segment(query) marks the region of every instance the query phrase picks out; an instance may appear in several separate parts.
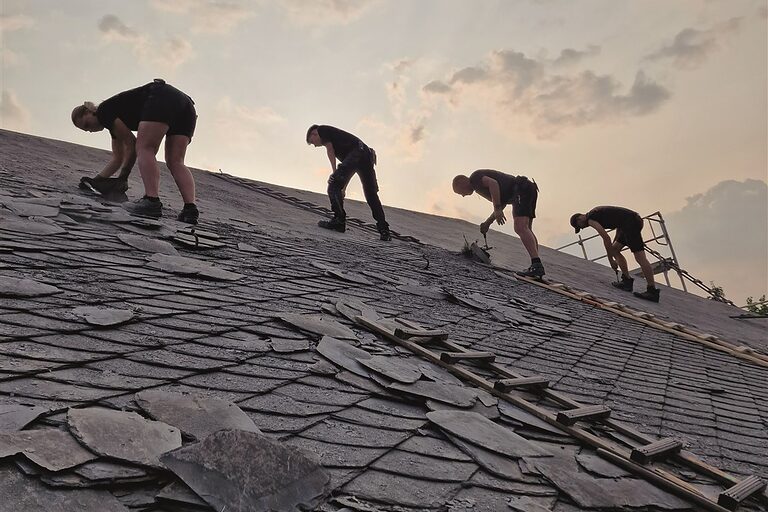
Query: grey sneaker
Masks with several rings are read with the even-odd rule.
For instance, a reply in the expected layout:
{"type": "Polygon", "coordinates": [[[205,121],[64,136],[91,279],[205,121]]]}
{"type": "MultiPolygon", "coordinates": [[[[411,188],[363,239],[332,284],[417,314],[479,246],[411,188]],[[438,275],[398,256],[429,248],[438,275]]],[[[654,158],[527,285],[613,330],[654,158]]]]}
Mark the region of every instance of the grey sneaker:
{"type": "Polygon", "coordinates": [[[136,201],[129,203],[123,205],[123,208],[129,212],[130,214],[135,216],[152,218],[156,219],[162,217],[162,204],[159,200],[153,201],[146,196],[136,201]]]}
{"type": "Polygon", "coordinates": [[[543,264],[539,263],[532,263],[530,267],[526,270],[514,272],[519,276],[528,277],[539,279],[545,275],[545,270],[543,264]]]}

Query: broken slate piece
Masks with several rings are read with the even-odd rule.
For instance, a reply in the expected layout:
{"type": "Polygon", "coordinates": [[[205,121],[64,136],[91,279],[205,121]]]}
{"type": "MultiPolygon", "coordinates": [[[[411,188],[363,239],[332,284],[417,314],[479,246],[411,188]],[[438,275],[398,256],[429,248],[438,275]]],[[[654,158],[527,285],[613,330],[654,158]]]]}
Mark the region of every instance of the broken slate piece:
{"type": "Polygon", "coordinates": [[[539,482],[537,478],[524,475],[521,470],[517,460],[496,453],[471,443],[462,440],[457,437],[447,434],[452,443],[469,456],[486,471],[497,477],[513,481],[539,482]]]}
{"type": "Polygon", "coordinates": [[[0,459],[21,453],[32,462],[50,471],[61,471],[95,459],[98,457],[84,448],[67,432],[53,428],[48,429],[21,431],[10,433],[0,433],[0,459]]]}
{"type": "Polygon", "coordinates": [[[147,266],[156,269],[177,274],[204,277],[215,280],[234,281],[244,278],[245,276],[216,267],[209,263],[204,261],[191,258],[156,253],[147,257],[147,266]]]}
{"type": "Polygon", "coordinates": [[[148,478],[152,478],[145,470],[136,466],[132,466],[99,460],[87,463],[75,469],[74,473],[92,482],[105,483],[123,483],[139,481],[148,478]]]}
{"type": "Polygon", "coordinates": [[[166,504],[170,507],[182,507],[186,510],[189,509],[193,510],[210,511],[209,505],[186,485],[177,481],[175,481],[164,488],[155,496],[158,503],[166,504]]]}
{"type": "Polygon", "coordinates": [[[381,317],[375,310],[375,309],[356,299],[344,299],[336,302],[335,305],[336,310],[343,316],[349,320],[355,323],[355,317],[359,316],[371,320],[376,321],[381,317]]]}
{"type": "Polygon", "coordinates": [[[580,453],[576,455],[576,459],[580,466],[589,472],[593,473],[606,478],[619,478],[632,476],[632,474],[620,467],[606,460],[598,455],[594,451],[583,449],[580,453]]]}
{"type": "Polygon", "coordinates": [[[117,326],[128,322],[135,316],[132,311],[123,309],[103,308],[87,306],[73,308],[72,313],[76,316],[85,320],[88,324],[101,327],[117,326]]]}
{"type": "Polygon", "coordinates": [[[157,253],[176,256],[180,253],[169,243],[164,241],[139,235],[125,234],[118,234],[117,237],[125,244],[144,252],[157,253]]]}
{"type": "Polygon", "coordinates": [[[363,377],[370,378],[370,374],[366,368],[361,365],[359,361],[373,357],[370,353],[356,347],[347,342],[341,341],[329,336],[324,336],[316,347],[317,352],[337,365],[359,376],[363,377]]]}
{"type": "Polygon", "coordinates": [[[442,289],[438,288],[422,286],[417,284],[407,284],[395,287],[400,291],[427,298],[442,300],[446,299],[448,296],[442,289]]]}
{"type": "Polygon", "coordinates": [[[305,351],[309,350],[309,340],[296,340],[276,338],[273,338],[269,341],[273,351],[280,353],[288,353],[305,351]]]}
{"type": "Polygon", "coordinates": [[[238,242],[238,249],[241,251],[261,255],[269,255],[265,252],[252,245],[242,242],[238,242]]]}
{"type": "Polygon", "coordinates": [[[492,451],[516,459],[527,457],[547,457],[551,455],[547,450],[514,433],[512,430],[497,424],[481,415],[473,412],[442,410],[427,413],[427,418],[442,429],[455,436],[492,451]]]}
{"type": "Polygon", "coordinates": [[[116,411],[102,408],[88,408],[84,409],[69,409],[68,420],[70,430],[81,443],[97,454],[151,467],[162,467],[158,459],[161,454],[181,446],[181,435],[178,429],[161,422],[148,420],[133,412],[116,411]]]}
{"type": "Polygon", "coordinates": [[[8,219],[0,218],[0,230],[8,231],[27,234],[40,235],[53,235],[66,233],[66,230],[54,224],[49,224],[44,222],[40,222],[18,219],[8,219]]]}
{"type": "Polygon", "coordinates": [[[477,399],[477,395],[472,389],[462,386],[421,380],[411,384],[401,384],[396,382],[387,386],[388,389],[411,395],[432,399],[465,408],[472,407],[475,403],[477,399]]]}
{"type": "Polygon", "coordinates": [[[410,362],[407,358],[380,356],[375,356],[367,358],[359,359],[358,362],[364,366],[395,381],[407,384],[413,383],[420,379],[422,375],[420,367],[415,363],[410,362]]]}
{"type": "Polygon", "coordinates": [[[298,328],[315,334],[337,338],[346,339],[356,339],[354,332],[347,327],[331,319],[318,315],[310,315],[286,313],[277,316],[277,318],[298,328]]]}
{"type": "Polygon", "coordinates": [[[35,478],[31,478],[12,468],[0,467],[0,495],[2,499],[0,510],[4,511],[45,512],[71,512],[75,509],[79,512],[129,512],[109,491],[100,491],[89,489],[64,490],[52,489],[42,484],[35,478]]]}
{"type": "Polygon", "coordinates": [[[48,285],[29,279],[18,279],[10,277],[0,276],[0,297],[38,297],[60,293],[63,291],[53,286],[48,285]]]}
{"type": "Polygon", "coordinates": [[[21,404],[0,404],[0,433],[20,430],[49,410],[49,408],[37,406],[29,406],[21,404]]]}
{"type": "Polygon", "coordinates": [[[277,442],[257,433],[229,430],[212,434],[199,443],[187,446],[161,456],[161,461],[198,495],[216,510],[225,510],[229,512],[255,512],[279,510],[314,509],[330,490],[330,476],[319,464],[297,448],[277,442]]]}
{"type": "Polygon", "coordinates": [[[548,423],[508,402],[504,400],[500,400],[498,404],[499,411],[501,415],[523,424],[528,427],[555,435],[564,436],[568,435],[564,431],[548,423]]]}
{"type": "Polygon", "coordinates": [[[236,405],[225,400],[213,398],[154,390],[147,390],[136,394],[135,399],[136,403],[152,418],[178,428],[185,434],[199,440],[219,430],[234,429],[260,433],[252,419],[236,405]]]}

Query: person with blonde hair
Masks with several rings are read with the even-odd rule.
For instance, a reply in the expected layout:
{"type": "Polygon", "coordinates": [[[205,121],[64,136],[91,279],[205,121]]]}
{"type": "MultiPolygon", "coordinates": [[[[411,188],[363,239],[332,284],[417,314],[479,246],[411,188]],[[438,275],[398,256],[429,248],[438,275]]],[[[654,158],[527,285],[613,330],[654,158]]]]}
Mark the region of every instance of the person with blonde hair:
{"type": "Polygon", "coordinates": [[[196,206],[194,178],[184,162],[187,147],[194,133],[197,117],[193,101],[188,95],[159,79],[145,85],[119,93],[98,105],[88,102],[74,108],[71,116],[73,124],[84,131],[95,132],[108,129],[112,139],[112,159],[96,177],[82,180],[100,192],[125,191],[129,174],[137,160],[145,191],[143,198],[123,206],[134,215],[156,218],[162,217],[162,204],[159,198],[160,173],[156,158],[161,142],[165,137],[165,154],[166,162],[183,198],[184,206],[178,217],[179,221],[196,224],[200,215],[196,206]],[[118,178],[110,178],[119,170],[118,178]]]}

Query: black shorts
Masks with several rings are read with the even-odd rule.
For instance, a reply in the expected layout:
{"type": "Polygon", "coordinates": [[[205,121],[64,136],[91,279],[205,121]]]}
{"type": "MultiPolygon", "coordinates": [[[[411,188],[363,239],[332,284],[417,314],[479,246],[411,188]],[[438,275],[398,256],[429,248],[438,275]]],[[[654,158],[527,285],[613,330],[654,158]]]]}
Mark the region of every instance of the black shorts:
{"type": "Polygon", "coordinates": [[[513,217],[528,217],[531,219],[535,218],[535,212],[538,195],[538,187],[536,183],[523,176],[518,176],[516,184],[515,193],[513,194],[511,203],[513,217]]]}
{"type": "Polygon", "coordinates": [[[645,250],[644,249],[645,245],[641,234],[644,222],[638,214],[635,219],[630,223],[617,229],[616,235],[614,241],[617,242],[623,246],[627,246],[633,253],[645,250]]]}
{"type": "Polygon", "coordinates": [[[140,117],[140,121],[147,121],[160,122],[168,125],[169,129],[166,135],[184,135],[192,139],[195,130],[197,117],[193,100],[183,92],[163,82],[157,82],[152,85],[149,95],[144,103],[140,117]]]}

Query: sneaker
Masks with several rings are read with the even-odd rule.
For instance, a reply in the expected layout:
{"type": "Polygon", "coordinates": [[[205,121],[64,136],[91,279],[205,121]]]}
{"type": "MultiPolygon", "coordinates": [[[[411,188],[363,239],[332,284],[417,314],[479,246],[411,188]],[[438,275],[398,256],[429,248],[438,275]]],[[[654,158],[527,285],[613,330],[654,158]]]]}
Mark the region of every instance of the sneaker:
{"type": "Polygon", "coordinates": [[[156,219],[162,217],[162,204],[159,200],[155,201],[151,201],[146,195],[144,197],[136,201],[123,205],[123,208],[129,212],[130,214],[135,216],[152,218],[156,219]]]}
{"type": "Polygon", "coordinates": [[[339,219],[335,217],[329,220],[322,220],[318,222],[318,226],[325,229],[332,230],[343,233],[346,230],[345,221],[339,219]]]}
{"type": "Polygon", "coordinates": [[[540,263],[531,264],[531,265],[528,269],[521,271],[514,272],[518,275],[525,277],[537,278],[537,279],[542,277],[545,275],[545,271],[544,266],[540,263]]]}
{"type": "Polygon", "coordinates": [[[634,279],[624,276],[623,275],[619,282],[611,282],[612,286],[621,290],[631,292],[633,288],[634,279]]]}
{"type": "Polygon", "coordinates": [[[182,210],[177,217],[178,221],[194,225],[198,224],[199,215],[199,211],[195,204],[189,204],[184,206],[182,210]]]}
{"type": "Polygon", "coordinates": [[[128,185],[126,180],[114,178],[104,178],[97,176],[93,178],[87,177],[81,178],[79,187],[85,189],[90,188],[103,195],[111,195],[124,193],[128,190],[128,185]]]}
{"type": "Polygon", "coordinates": [[[645,292],[639,293],[641,292],[634,292],[634,296],[647,300],[658,303],[660,296],[660,290],[657,288],[648,288],[645,292]]]}

